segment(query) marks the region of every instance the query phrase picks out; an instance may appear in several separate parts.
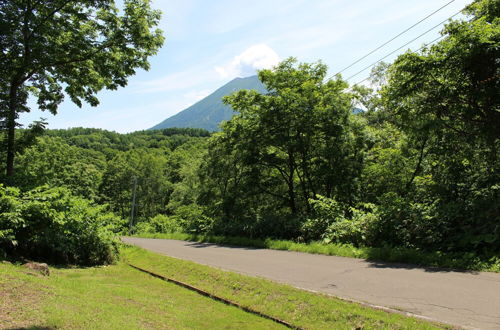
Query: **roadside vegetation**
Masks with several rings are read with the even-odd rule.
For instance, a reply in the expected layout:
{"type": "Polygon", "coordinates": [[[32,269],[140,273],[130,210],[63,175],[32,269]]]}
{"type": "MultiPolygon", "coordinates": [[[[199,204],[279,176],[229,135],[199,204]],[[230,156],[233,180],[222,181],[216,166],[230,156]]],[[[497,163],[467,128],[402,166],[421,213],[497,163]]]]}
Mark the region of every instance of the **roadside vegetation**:
{"type": "Polygon", "coordinates": [[[419,251],[414,249],[398,247],[358,247],[348,244],[325,243],[320,241],[316,242],[303,243],[299,243],[289,240],[263,239],[254,239],[243,237],[220,236],[212,235],[177,233],[141,233],[133,236],[145,238],[166,239],[180,240],[204,243],[210,243],[233,246],[261,248],[290,251],[346,257],[356,258],[360,258],[372,261],[380,261],[396,263],[408,263],[416,266],[441,268],[472,271],[500,272],[500,260],[497,254],[489,257],[472,253],[451,253],[419,251]]]}
{"type": "MultiPolygon", "coordinates": [[[[321,63],[299,63],[293,58],[286,59],[273,69],[260,71],[258,76],[268,91],[242,90],[223,99],[239,114],[221,125],[221,131],[212,133],[199,129],[164,129],[122,134],[96,129],[74,128],[66,130],[47,130],[42,120],[25,129],[8,129],[0,142],[10,145],[8,150],[0,149],[2,159],[0,195],[0,256],[32,258],[54,262],[87,265],[108,264],[117,259],[116,238],[117,234],[161,235],[215,241],[228,244],[250,245],[464,269],[498,271],[500,250],[500,165],[498,158],[500,116],[498,112],[500,11],[498,0],[476,0],[466,10],[467,19],[450,21],[442,31],[443,39],[416,52],[408,51],[389,64],[382,63],[372,71],[371,88],[350,85],[339,76],[327,80],[327,66],[321,63]],[[16,142],[13,156],[12,138],[16,142]]],[[[154,49],[158,48],[161,36],[150,31],[155,40],[154,49]]],[[[11,118],[0,111],[0,123],[11,118]]]]}

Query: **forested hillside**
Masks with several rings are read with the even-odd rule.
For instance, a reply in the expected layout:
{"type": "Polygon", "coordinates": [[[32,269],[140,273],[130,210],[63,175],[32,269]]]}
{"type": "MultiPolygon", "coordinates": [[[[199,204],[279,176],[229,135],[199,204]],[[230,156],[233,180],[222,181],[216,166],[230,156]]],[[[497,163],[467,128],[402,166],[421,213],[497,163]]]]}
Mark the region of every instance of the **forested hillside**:
{"type": "Polygon", "coordinates": [[[0,239],[3,251],[45,259],[55,262],[66,262],[91,264],[114,260],[116,241],[113,233],[125,232],[129,227],[133,183],[137,182],[135,217],[141,222],[163,214],[168,214],[185,196],[186,184],[183,180],[202,154],[209,136],[209,132],[199,129],[168,129],[160,131],[147,131],[123,134],[98,129],[76,128],[65,130],[46,130],[42,132],[37,126],[33,129],[18,131],[18,140],[28,140],[20,151],[12,180],[14,188],[0,188],[0,239]],[[81,237],[75,240],[80,234],[88,238],[87,242],[81,237]]]}
{"type": "Polygon", "coordinates": [[[453,21],[445,27],[442,40],[417,52],[408,51],[389,66],[379,66],[374,72],[371,87],[351,86],[340,76],[327,80],[327,66],[321,63],[300,63],[291,57],[271,70],[260,70],[258,77],[269,93],[263,94],[256,90],[241,90],[224,98],[224,103],[239,113],[222,125],[222,131],[213,134],[200,129],[165,129],[122,134],[94,129],[45,130],[42,124],[17,132],[18,147],[14,175],[1,178],[11,186],[0,186],[0,249],[7,253],[33,255],[89,264],[112,260],[112,234],[128,232],[130,217],[134,218],[131,231],[135,233],[170,233],[177,232],[260,238],[290,239],[299,242],[319,242],[369,247],[403,248],[438,253],[454,252],[495,263],[500,252],[500,165],[498,151],[500,134],[499,75],[500,6],[498,1],[476,1],[468,10],[468,19],[453,21]],[[88,236],[86,252],[82,256],[66,232],[97,232],[96,236],[88,236]],[[367,111],[354,114],[355,107],[364,107],[367,111]],[[102,241],[94,237],[110,237],[102,241]]]}

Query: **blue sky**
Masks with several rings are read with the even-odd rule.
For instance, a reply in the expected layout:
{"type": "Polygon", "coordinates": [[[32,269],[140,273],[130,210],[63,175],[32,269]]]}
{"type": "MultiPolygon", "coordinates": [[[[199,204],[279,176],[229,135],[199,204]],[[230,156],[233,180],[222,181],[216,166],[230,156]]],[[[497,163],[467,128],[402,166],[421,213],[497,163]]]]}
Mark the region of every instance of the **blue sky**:
{"type": "MultiPolygon", "coordinates": [[[[68,99],[60,107],[57,116],[37,110],[34,102],[30,102],[32,109],[31,113],[22,115],[20,121],[25,125],[44,116],[49,123],[49,128],[92,127],[124,132],[146,129],[189,106],[236,77],[255,74],[256,69],[271,67],[281,59],[293,56],[304,62],[322,61],[327,64],[332,75],[445,4],[451,0],[350,0],[251,0],[153,0],[153,7],[163,11],[161,26],[166,38],[165,44],[158,54],[150,59],[151,69],[147,72],[141,71],[129,79],[129,85],[116,91],[103,91],[99,93],[100,104],[97,108],[85,105],[80,109],[68,99]]],[[[468,4],[470,0],[457,0],[405,34],[343,73],[345,79],[374,62],[457,12],[468,4]]],[[[403,49],[399,53],[408,48],[415,49],[439,36],[437,28],[403,49]]],[[[355,83],[363,79],[369,74],[367,70],[349,81],[355,83]]],[[[385,60],[390,62],[397,54],[385,60]]]]}

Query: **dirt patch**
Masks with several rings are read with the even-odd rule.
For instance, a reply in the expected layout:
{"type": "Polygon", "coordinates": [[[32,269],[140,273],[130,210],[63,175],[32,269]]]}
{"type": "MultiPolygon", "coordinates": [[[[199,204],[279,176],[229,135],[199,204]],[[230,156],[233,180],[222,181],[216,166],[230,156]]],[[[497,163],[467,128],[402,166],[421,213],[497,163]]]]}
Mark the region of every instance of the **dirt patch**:
{"type": "Polygon", "coordinates": [[[4,278],[0,284],[0,329],[48,329],[41,324],[41,316],[39,312],[41,308],[43,299],[47,297],[48,293],[45,287],[24,281],[18,278],[4,278]]]}

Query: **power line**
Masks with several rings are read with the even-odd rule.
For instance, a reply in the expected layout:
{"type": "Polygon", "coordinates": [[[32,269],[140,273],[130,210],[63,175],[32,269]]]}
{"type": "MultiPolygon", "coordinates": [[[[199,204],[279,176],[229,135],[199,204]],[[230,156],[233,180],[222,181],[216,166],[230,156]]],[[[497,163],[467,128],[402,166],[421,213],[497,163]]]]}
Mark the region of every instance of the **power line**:
{"type": "MultiPolygon", "coordinates": [[[[422,46],[422,47],[415,51],[415,52],[419,52],[420,51],[426,47],[430,46],[431,45],[444,38],[445,36],[446,35],[442,35],[432,41],[422,46]]],[[[352,85],[351,88],[360,84],[364,82],[370,78],[370,75],[362,80],[352,85]]]]}
{"type": "Polygon", "coordinates": [[[436,25],[426,31],[398,48],[395,50],[391,52],[372,64],[364,68],[353,75],[344,80],[349,80],[354,77],[358,75],[371,67],[379,63],[388,57],[420,38],[426,34],[440,26],[448,21],[462,12],[462,10],[461,10],[450,17],[436,25]]]}
{"type": "Polygon", "coordinates": [[[354,62],[348,66],[344,68],[331,77],[330,78],[330,79],[334,76],[341,73],[350,68],[364,59],[370,55],[377,51],[397,38],[407,32],[427,19],[435,14],[455,1],[456,0],[452,0],[446,4],[436,10],[422,19],[405,30],[401,32],[389,40],[384,43],[365,55],[354,62]]]}

